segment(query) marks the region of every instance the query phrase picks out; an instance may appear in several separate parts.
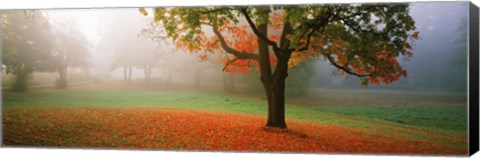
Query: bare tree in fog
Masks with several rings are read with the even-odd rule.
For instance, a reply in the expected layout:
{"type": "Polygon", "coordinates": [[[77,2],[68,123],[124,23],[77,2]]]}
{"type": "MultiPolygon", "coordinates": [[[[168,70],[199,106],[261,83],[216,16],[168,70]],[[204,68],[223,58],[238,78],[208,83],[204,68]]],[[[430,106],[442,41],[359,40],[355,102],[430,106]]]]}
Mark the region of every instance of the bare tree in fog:
{"type": "Polygon", "coordinates": [[[56,45],[54,50],[54,54],[56,61],[56,67],[59,74],[59,77],[54,85],[58,88],[67,88],[67,73],[69,68],[73,68],[77,67],[82,69],[88,72],[89,64],[88,60],[90,55],[89,50],[90,45],[87,40],[84,34],[80,30],[77,26],[79,26],[74,21],[66,20],[57,22],[55,30],[55,41],[56,45]]]}
{"type": "Polygon", "coordinates": [[[156,49],[154,43],[139,36],[139,34],[146,23],[143,21],[142,16],[130,14],[121,10],[112,14],[104,21],[104,25],[100,32],[102,36],[98,45],[100,47],[104,47],[107,52],[112,55],[111,57],[112,61],[110,69],[112,71],[119,68],[123,68],[123,79],[129,83],[132,81],[133,69],[142,69],[146,81],[149,81],[151,77],[152,69],[157,66],[159,61],[156,55],[156,49]]]}

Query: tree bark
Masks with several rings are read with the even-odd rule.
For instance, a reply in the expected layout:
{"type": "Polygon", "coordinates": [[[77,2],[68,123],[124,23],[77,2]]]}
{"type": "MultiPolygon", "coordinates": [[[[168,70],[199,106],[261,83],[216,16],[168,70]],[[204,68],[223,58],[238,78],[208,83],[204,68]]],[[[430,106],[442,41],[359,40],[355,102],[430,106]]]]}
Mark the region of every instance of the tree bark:
{"type": "Polygon", "coordinates": [[[271,88],[273,97],[272,104],[273,104],[272,109],[272,118],[272,127],[287,128],[285,121],[285,83],[286,79],[288,76],[288,61],[290,57],[291,53],[290,51],[288,52],[284,52],[281,54],[283,55],[278,57],[278,62],[276,66],[275,71],[273,75],[273,81],[272,86],[271,88]]]}
{"type": "MultiPolygon", "coordinates": [[[[260,70],[260,79],[262,83],[266,97],[267,97],[268,107],[268,114],[266,126],[271,127],[275,127],[273,118],[274,119],[273,115],[274,109],[272,102],[273,102],[272,85],[272,76],[269,51],[268,48],[268,44],[259,38],[258,39],[258,43],[260,70]]],[[[260,24],[262,25],[258,25],[258,29],[261,33],[266,34],[267,34],[267,25],[265,24],[260,24]]]]}

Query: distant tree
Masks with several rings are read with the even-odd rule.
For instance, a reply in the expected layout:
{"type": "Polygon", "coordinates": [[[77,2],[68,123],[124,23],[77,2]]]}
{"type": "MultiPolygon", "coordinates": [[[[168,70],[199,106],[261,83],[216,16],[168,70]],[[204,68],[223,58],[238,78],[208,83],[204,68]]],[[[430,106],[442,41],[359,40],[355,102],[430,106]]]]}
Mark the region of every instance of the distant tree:
{"type": "MultiPolygon", "coordinates": [[[[223,68],[223,83],[225,92],[231,93],[235,92],[235,73],[240,72],[245,73],[249,71],[248,67],[255,63],[246,62],[240,60],[236,60],[234,56],[230,59],[227,53],[220,47],[219,43],[208,43],[209,47],[208,51],[191,49],[188,51],[193,51],[200,61],[191,63],[188,67],[193,67],[193,69],[187,68],[183,68],[186,69],[193,70],[194,78],[194,85],[198,87],[201,86],[201,82],[202,74],[208,70],[213,68],[217,68],[217,64],[220,63],[223,68]]],[[[182,49],[186,47],[185,43],[178,42],[172,44],[172,40],[169,40],[161,26],[161,24],[152,21],[143,29],[141,35],[157,43],[159,57],[174,52],[176,48],[182,49]],[[175,48],[171,46],[175,44],[175,48]]],[[[247,35],[246,26],[240,27],[235,27],[234,31],[231,31],[231,38],[236,39],[235,47],[241,49],[247,49],[251,50],[256,49],[256,45],[250,45],[257,43],[251,41],[254,36],[253,34],[247,35]],[[250,38],[250,40],[241,40],[244,38],[250,38]]],[[[165,64],[170,62],[163,60],[165,64]]]]}
{"type": "Polygon", "coordinates": [[[107,20],[103,21],[103,27],[99,31],[102,36],[99,42],[98,46],[104,49],[103,50],[112,54],[112,63],[110,69],[112,71],[118,68],[123,68],[123,77],[126,82],[131,83],[133,70],[134,68],[143,69],[144,74],[146,81],[150,81],[152,70],[158,63],[158,57],[156,53],[155,43],[151,42],[150,40],[146,40],[140,36],[142,29],[146,23],[143,21],[141,16],[129,14],[126,12],[116,12],[110,15],[107,20]]]}
{"type": "Polygon", "coordinates": [[[89,50],[90,45],[87,40],[84,34],[80,30],[77,24],[73,21],[68,21],[64,20],[56,23],[55,34],[56,39],[55,42],[56,46],[53,52],[56,59],[56,68],[59,74],[59,77],[56,81],[55,86],[58,88],[67,88],[67,76],[68,68],[73,68],[77,67],[86,70],[88,70],[90,64],[88,60],[90,55],[89,50]]]}
{"type": "MultiPolygon", "coordinates": [[[[150,81],[152,69],[158,65],[159,58],[155,55],[155,51],[151,45],[147,45],[139,41],[131,41],[126,43],[122,46],[118,45],[115,50],[113,61],[111,68],[111,70],[121,67],[123,67],[124,73],[124,80],[128,81],[128,83],[131,83],[132,77],[132,72],[133,68],[143,69],[146,82],[150,81]]],[[[121,40],[118,41],[121,43],[121,40]]]]}
{"type": "MultiPolygon", "coordinates": [[[[153,8],[154,21],[161,23],[166,32],[166,35],[192,52],[203,52],[197,50],[208,50],[217,43],[229,54],[236,57],[231,60],[244,62],[255,61],[259,64],[260,76],[268,102],[268,116],[266,126],[271,127],[286,128],[285,117],[285,84],[288,73],[288,69],[307,59],[322,57],[339,70],[339,75],[347,73],[362,78],[362,84],[366,85],[370,83],[377,84],[381,82],[388,84],[397,80],[402,76],[406,76],[406,72],[400,65],[396,59],[401,55],[412,57],[410,39],[417,39],[419,33],[415,31],[415,23],[408,13],[408,4],[345,4],[341,5],[312,5],[290,6],[254,6],[182,8],[178,7],[153,8]],[[241,25],[241,17],[248,23],[247,28],[253,32],[255,39],[249,41],[257,41],[258,48],[252,51],[235,49],[233,44],[225,34],[241,25]],[[214,36],[210,37],[206,35],[206,29],[212,29],[214,36]],[[275,63],[271,63],[272,58],[275,58],[275,63]]],[[[141,14],[149,14],[145,9],[140,9],[141,14]]]]}
{"type": "Polygon", "coordinates": [[[151,43],[141,42],[143,43],[138,43],[137,53],[136,53],[133,64],[134,65],[139,69],[143,69],[145,79],[148,83],[151,79],[151,74],[153,69],[158,66],[159,62],[159,55],[161,54],[157,54],[154,45],[151,43]]]}
{"type": "Polygon", "coordinates": [[[144,39],[146,39],[154,41],[154,43],[147,43],[152,45],[147,48],[155,48],[155,50],[150,50],[151,53],[144,53],[143,55],[150,60],[139,64],[141,68],[144,64],[148,69],[144,69],[146,74],[152,72],[151,68],[161,66],[165,68],[169,71],[167,79],[170,84],[171,80],[171,71],[176,67],[172,61],[170,61],[171,54],[176,51],[174,44],[171,40],[166,39],[163,35],[163,30],[157,30],[158,27],[157,24],[158,23],[150,22],[140,30],[142,31],[138,35],[144,39]]]}
{"type": "Polygon", "coordinates": [[[15,10],[5,11],[0,12],[0,16],[2,32],[2,64],[5,68],[7,73],[11,73],[16,77],[11,89],[18,91],[25,91],[27,88],[27,82],[30,75],[34,72],[50,72],[55,71],[55,60],[53,50],[55,46],[52,26],[44,12],[36,10],[25,10],[23,11],[15,10]]]}

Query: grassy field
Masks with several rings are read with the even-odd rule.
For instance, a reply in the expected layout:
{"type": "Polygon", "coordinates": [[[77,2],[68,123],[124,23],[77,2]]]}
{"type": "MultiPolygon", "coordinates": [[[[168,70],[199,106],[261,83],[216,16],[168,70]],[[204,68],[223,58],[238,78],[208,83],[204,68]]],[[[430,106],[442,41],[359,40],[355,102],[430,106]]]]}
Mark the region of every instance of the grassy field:
{"type": "MultiPolygon", "coordinates": [[[[404,138],[432,143],[446,144],[450,148],[467,149],[467,116],[466,97],[461,95],[418,95],[390,93],[334,91],[322,91],[306,96],[289,97],[287,101],[286,110],[287,123],[301,121],[324,125],[329,125],[348,128],[354,131],[368,131],[370,138],[380,136],[387,139],[404,138]]],[[[25,116],[35,115],[35,110],[70,108],[81,108],[77,111],[87,108],[114,109],[167,109],[176,110],[180,109],[219,114],[227,114],[256,117],[264,122],[267,111],[266,101],[260,94],[241,92],[234,94],[226,94],[216,90],[202,90],[186,88],[180,89],[161,89],[150,86],[146,87],[138,86],[128,86],[120,84],[105,84],[103,85],[92,85],[84,87],[73,87],[67,90],[59,90],[46,88],[33,90],[23,93],[4,91],[3,95],[4,121],[25,116]]],[[[15,145],[14,140],[4,139],[4,145],[15,145]]],[[[5,134],[11,133],[9,128],[3,128],[5,134]]],[[[334,150],[340,153],[344,150],[334,150]]],[[[202,149],[199,147],[191,149],[202,149]]],[[[10,127],[15,125],[10,123],[10,127]]]]}

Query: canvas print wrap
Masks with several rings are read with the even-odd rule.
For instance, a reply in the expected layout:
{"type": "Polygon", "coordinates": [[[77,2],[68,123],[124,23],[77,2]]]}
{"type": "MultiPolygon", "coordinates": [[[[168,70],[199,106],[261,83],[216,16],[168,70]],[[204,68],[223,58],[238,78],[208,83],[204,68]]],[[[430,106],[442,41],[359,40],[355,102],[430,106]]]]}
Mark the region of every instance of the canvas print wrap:
{"type": "Polygon", "coordinates": [[[124,149],[191,151],[266,152],[376,154],[465,155],[468,151],[467,67],[468,63],[468,2],[415,2],[405,3],[314,4],[309,5],[219,6],[133,8],[14,10],[1,10],[2,60],[2,145],[14,147],[124,149]]]}

